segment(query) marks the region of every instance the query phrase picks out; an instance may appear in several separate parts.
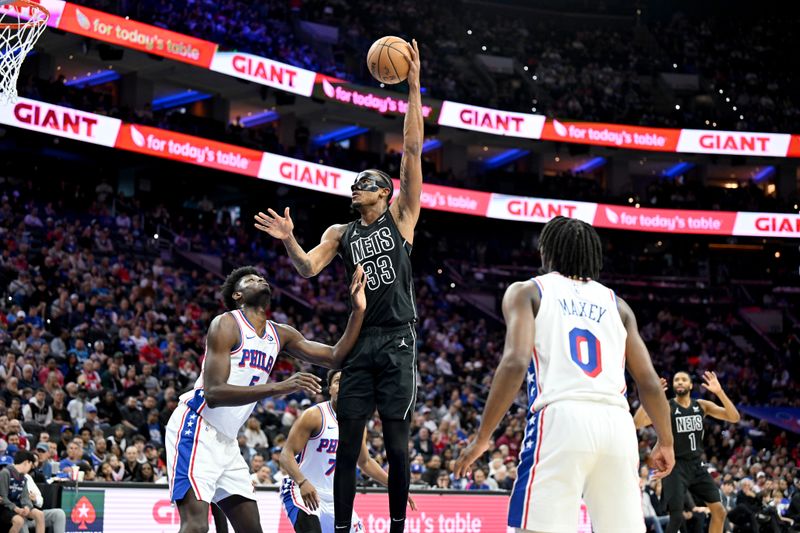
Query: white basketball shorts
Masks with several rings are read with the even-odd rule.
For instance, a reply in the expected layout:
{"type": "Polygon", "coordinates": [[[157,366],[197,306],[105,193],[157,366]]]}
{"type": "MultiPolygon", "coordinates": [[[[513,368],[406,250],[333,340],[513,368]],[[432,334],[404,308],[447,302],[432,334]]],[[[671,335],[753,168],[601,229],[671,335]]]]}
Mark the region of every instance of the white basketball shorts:
{"type": "Polygon", "coordinates": [[[184,403],[180,403],[171,416],[166,428],[166,447],[170,497],[173,502],[183,499],[190,487],[198,500],[215,503],[232,495],[240,495],[249,499],[255,499],[255,490],[250,480],[249,469],[240,452],[237,441],[220,433],[184,403]]]}
{"type": "Polygon", "coordinates": [[[644,533],[645,529],[638,478],[638,445],[632,417],[625,409],[597,402],[575,401],[558,401],[529,416],[518,467],[518,476],[510,497],[508,525],[513,528],[546,533],[573,533],[577,530],[581,496],[586,503],[595,533],[644,533]]]}
{"type": "MultiPolygon", "coordinates": [[[[288,477],[284,479],[280,494],[284,508],[291,523],[294,525],[300,512],[319,517],[322,533],[334,533],[334,509],[333,496],[323,494],[318,492],[319,500],[319,505],[317,509],[312,511],[305,504],[300,494],[300,490],[291,478],[288,477]]],[[[353,511],[352,520],[352,524],[350,533],[364,533],[365,531],[363,524],[355,511],[353,511]]]]}

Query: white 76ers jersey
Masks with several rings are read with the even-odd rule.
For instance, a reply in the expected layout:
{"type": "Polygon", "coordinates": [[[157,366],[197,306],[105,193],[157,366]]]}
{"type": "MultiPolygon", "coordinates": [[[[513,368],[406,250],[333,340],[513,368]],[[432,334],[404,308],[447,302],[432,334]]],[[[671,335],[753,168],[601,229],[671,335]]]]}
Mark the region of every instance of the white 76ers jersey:
{"type": "Polygon", "coordinates": [[[616,297],[612,290],[595,281],[585,282],[574,281],[557,273],[550,273],[533,279],[541,294],[540,306],[535,318],[535,346],[528,376],[528,392],[533,411],[538,411],[548,404],[562,400],[586,400],[606,403],[629,409],[626,397],[625,366],[626,332],[617,308],[616,297]]]}
{"type": "MultiPolygon", "coordinates": [[[[267,320],[264,335],[260,337],[241,310],[230,311],[238,326],[240,335],[240,344],[230,352],[230,373],[226,383],[238,386],[250,386],[266,383],[280,350],[280,340],[275,326],[267,320]]],[[[255,402],[239,406],[209,407],[205,401],[203,379],[204,359],[200,374],[193,389],[181,395],[180,400],[221,433],[232,439],[236,439],[239,430],[251,414],[256,404],[255,402]]]]}
{"type": "Polygon", "coordinates": [[[314,406],[322,412],[322,423],[320,432],[311,437],[302,451],[298,462],[300,470],[323,498],[333,500],[333,480],[336,463],[336,455],[339,439],[339,428],[337,418],[330,402],[324,402],[314,406]]]}

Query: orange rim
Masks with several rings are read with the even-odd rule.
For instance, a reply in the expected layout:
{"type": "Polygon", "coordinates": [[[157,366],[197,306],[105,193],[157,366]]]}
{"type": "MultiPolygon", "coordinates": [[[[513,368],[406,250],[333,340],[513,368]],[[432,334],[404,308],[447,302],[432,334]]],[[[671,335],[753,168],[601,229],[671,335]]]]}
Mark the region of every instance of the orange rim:
{"type": "Polygon", "coordinates": [[[44,20],[33,20],[17,23],[0,23],[0,29],[14,28],[19,29],[26,26],[31,26],[35,25],[46,24],[50,16],[50,12],[43,6],[37,3],[32,2],[28,0],[17,0],[8,5],[14,6],[25,7],[32,9],[37,9],[46,15],[44,20]]]}

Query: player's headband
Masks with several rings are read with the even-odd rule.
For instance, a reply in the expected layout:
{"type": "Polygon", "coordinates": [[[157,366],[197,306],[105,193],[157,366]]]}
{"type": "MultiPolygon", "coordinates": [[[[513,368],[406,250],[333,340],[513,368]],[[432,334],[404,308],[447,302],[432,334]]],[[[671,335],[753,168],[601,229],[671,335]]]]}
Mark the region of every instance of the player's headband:
{"type": "Polygon", "coordinates": [[[389,199],[391,199],[393,195],[393,183],[389,176],[383,172],[378,170],[365,170],[358,174],[351,188],[352,191],[360,190],[358,191],[376,192],[382,188],[388,188],[390,192],[389,195],[389,199]]]}

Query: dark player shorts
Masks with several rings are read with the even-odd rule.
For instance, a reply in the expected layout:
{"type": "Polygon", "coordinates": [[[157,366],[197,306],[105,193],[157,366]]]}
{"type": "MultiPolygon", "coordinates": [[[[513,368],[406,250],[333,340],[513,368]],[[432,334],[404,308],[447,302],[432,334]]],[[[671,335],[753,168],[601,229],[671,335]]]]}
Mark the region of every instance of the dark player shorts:
{"type": "Polygon", "coordinates": [[[707,504],[721,501],[719,489],[701,462],[694,460],[682,460],[678,459],[674,468],[670,475],[663,479],[662,483],[663,497],[667,511],[682,511],[687,490],[700,502],[707,504]]]}
{"type": "Polygon", "coordinates": [[[357,419],[371,417],[376,407],[382,419],[403,420],[408,418],[413,414],[416,397],[416,372],[417,368],[416,335],[413,324],[406,324],[398,327],[382,328],[367,328],[363,330],[355,346],[344,362],[337,402],[337,414],[339,418],[357,419]]]}

